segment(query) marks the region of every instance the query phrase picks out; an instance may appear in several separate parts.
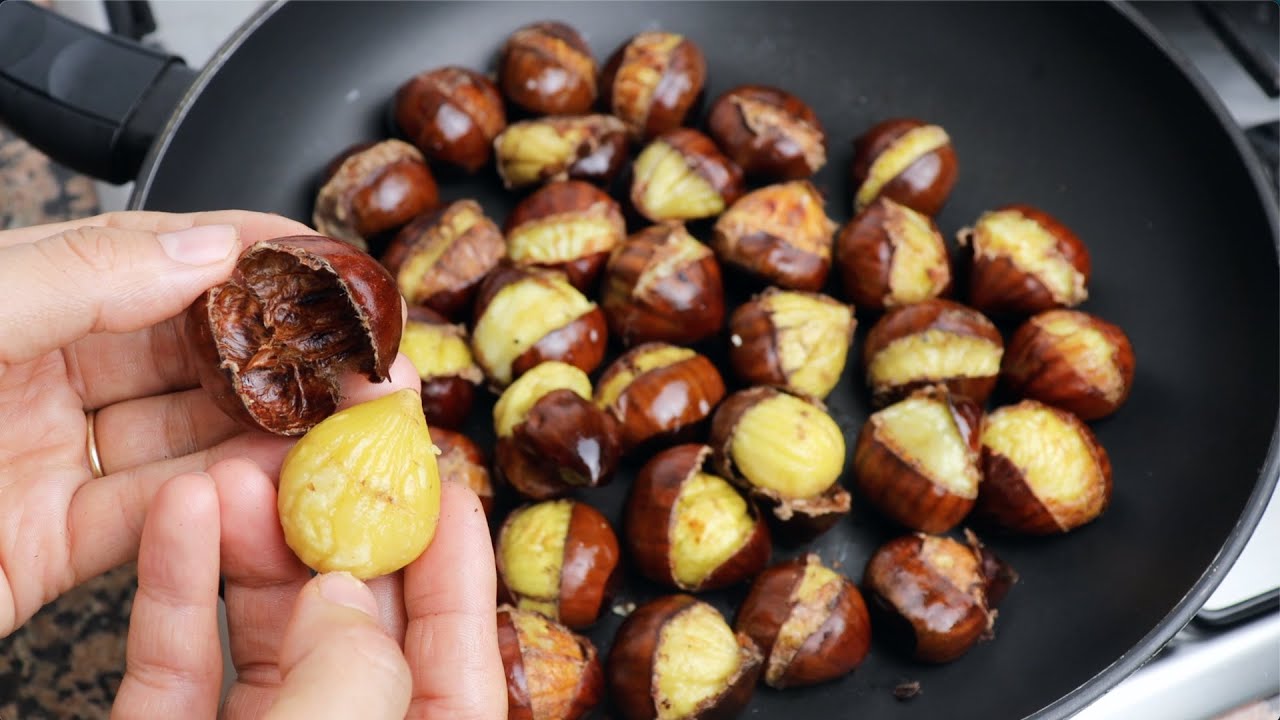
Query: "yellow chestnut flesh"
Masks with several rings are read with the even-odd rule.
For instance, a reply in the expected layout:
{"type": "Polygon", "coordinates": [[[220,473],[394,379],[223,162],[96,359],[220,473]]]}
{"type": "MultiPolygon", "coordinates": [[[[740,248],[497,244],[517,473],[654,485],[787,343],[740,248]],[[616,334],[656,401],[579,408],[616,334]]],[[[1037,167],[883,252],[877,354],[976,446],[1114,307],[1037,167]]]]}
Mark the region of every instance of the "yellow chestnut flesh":
{"type": "Polygon", "coordinates": [[[733,433],[730,454],[740,472],[753,486],[773,491],[782,499],[805,499],[819,496],[837,481],[843,468],[846,449],[842,432],[831,417],[816,407],[796,397],[780,393],[755,404],[743,413],[733,433]]]}
{"type": "Polygon", "coordinates": [[[672,365],[695,356],[696,352],[690,349],[668,345],[655,346],[651,351],[636,354],[633,358],[633,364],[622,369],[610,377],[606,383],[602,385],[596,402],[599,407],[607,408],[613,405],[635,378],[648,372],[672,365]]]}
{"type": "Polygon", "coordinates": [[[1015,267],[1038,279],[1049,291],[1055,301],[1063,305],[1073,306],[1087,299],[1086,278],[1061,252],[1058,239],[1038,222],[1013,209],[985,213],[974,227],[972,240],[975,256],[1007,256],[1015,267]]]}
{"type": "Polygon", "coordinates": [[[857,190],[856,199],[856,209],[860,211],[875,200],[885,185],[899,175],[921,157],[948,144],[950,140],[945,130],[938,125],[924,125],[910,130],[897,139],[873,161],[867,178],[857,190]]]}
{"type": "Polygon", "coordinates": [[[658,720],[673,720],[691,717],[702,702],[718,698],[730,684],[741,664],[740,647],[733,632],[718,611],[704,603],[696,603],[678,614],[663,626],[657,645],[657,655],[653,667],[654,697],[658,720]]]}
{"type": "Polygon", "coordinates": [[[672,573],[681,586],[695,588],[743,547],[753,534],[756,522],[742,496],[725,480],[715,475],[699,472],[684,483],[677,498],[671,520],[671,551],[672,573]]]}
{"type": "Polygon", "coordinates": [[[825,398],[839,381],[845,367],[854,325],[852,307],[810,294],[794,292],[776,292],[768,295],[763,301],[770,316],[776,333],[780,366],[787,379],[787,386],[810,397],[825,398]]]}
{"type": "Polygon", "coordinates": [[[558,718],[567,717],[572,707],[587,659],[584,655],[582,647],[571,633],[557,627],[539,614],[511,611],[510,616],[518,637],[525,675],[525,681],[534,718],[558,718]]]}
{"type": "Polygon", "coordinates": [[[439,259],[469,231],[479,223],[486,220],[480,206],[472,202],[461,202],[451,206],[450,211],[442,214],[435,232],[448,239],[430,244],[427,252],[411,253],[397,274],[397,285],[410,303],[423,304],[429,299],[416,290],[422,287],[422,279],[433,272],[439,259]]]}
{"type": "Polygon", "coordinates": [[[1124,392],[1126,383],[1116,361],[1117,346],[1089,322],[1088,316],[1071,312],[1049,311],[1031,320],[1043,331],[1057,339],[1054,345],[1077,373],[1100,391],[1109,401],[1116,402],[1124,392]]]}
{"type": "Polygon", "coordinates": [[[448,325],[409,322],[405,325],[399,350],[408,357],[422,377],[463,376],[476,382],[480,380],[467,341],[448,325]]]}
{"type": "Polygon", "coordinates": [[[518,608],[540,613],[549,617],[555,617],[560,589],[561,572],[573,503],[567,499],[540,503],[514,512],[503,529],[499,545],[505,582],[514,595],[521,598],[518,608]]]}
{"type": "Polygon", "coordinates": [[[1056,410],[1035,403],[1025,402],[1018,405],[1002,408],[988,416],[981,437],[982,445],[1006,458],[1022,471],[1024,480],[1035,496],[1055,518],[1096,517],[1107,502],[1106,484],[1092,450],[1079,430],[1060,416],[1056,410]]]}
{"type": "Polygon", "coordinates": [[[885,224],[888,236],[894,247],[889,276],[890,300],[886,298],[886,305],[899,305],[919,302],[938,295],[950,284],[950,272],[945,246],[932,228],[927,217],[907,207],[886,199],[887,213],[885,224]]]}
{"type": "Polygon", "coordinates": [[[658,140],[646,147],[635,160],[634,177],[643,181],[643,191],[640,204],[649,216],[670,220],[678,219],[687,220],[711,217],[724,211],[725,205],[723,195],[692,168],[681,153],[665,142],[658,140]]]}
{"type": "Polygon", "coordinates": [[[554,390],[568,389],[589,402],[592,397],[591,383],[586,373],[574,366],[559,362],[542,362],[520,377],[505,390],[495,405],[493,411],[496,434],[501,438],[512,436],[515,427],[524,421],[533,405],[540,399],[554,390]]]}
{"type": "Polygon", "coordinates": [[[766,682],[776,686],[805,642],[830,618],[831,606],[843,589],[843,578],[818,562],[809,562],[805,567],[802,578],[793,591],[789,601],[792,610],[780,627],[765,669],[766,682]]]}
{"type": "Polygon", "coordinates": [[[547,216],[534,221],[523,223],[508,233],[507,241],[508,256],[517,263],[552,264],[574,261],[584,257],[610,251],[617,244],[620,234],[616,212],[607,203],[597,203],[582,212],[547,216]]]}
{"type": "Polygon", "coordinates": [[[497,292],[477,322],[472,337],[473,351],[497,382],[503,385],[511,382],[513,362],[549,333],[565,326],[594,309],[596,305],[575,289],[562,275],[549,275],[541,278],[513,282],[497,292]]]}
{"type": "Polygon", "coordinates": [[[876,386],[901,386],[914,382],[944,378],[984,377],[995,376],[999,371],[1003,348],[989,340],[971,335],[946,332],[935,328],[900,338],[894,341],[874,356],[868,369],[869,380],[876,386]]]}
{"type": "Polygon", "coordinates": [[[876,437],[896,453],[898,457],[914,466],[931,480],[952,493],[967,498],[976,498],[980,479],[976,466],[970,459],[969,450],[947,404],[938,398],[914,396],[879,411],[874,417],[876,437]]]}

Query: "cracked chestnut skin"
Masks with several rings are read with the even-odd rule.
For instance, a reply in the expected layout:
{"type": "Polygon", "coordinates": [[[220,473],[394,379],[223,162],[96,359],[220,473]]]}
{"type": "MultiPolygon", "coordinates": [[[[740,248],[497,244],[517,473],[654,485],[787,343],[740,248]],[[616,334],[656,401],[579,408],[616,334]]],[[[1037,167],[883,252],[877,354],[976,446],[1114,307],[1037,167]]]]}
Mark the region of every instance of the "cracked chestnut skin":
{"type": "Polygon", "coordinates": [[[515,426],[512,436],[499,438],[495,446],[496,466],[502,478],[522,496],[535,500],[545,500],[561,497],[578,487],[595,487],[607,483],[611,478],[621,454],[617,423],[609,415],[568,389],[556,389],[544,395],[534,403],[524,421],[515,426]]]}
{"type": "MultiPolygon", "coordinates": [[[[890,237],[890,225],[900,210],[892,207],[891,201],[881,196],[846,224],[836,235],[836,262],[841,275],[842,285],[850,300],[859,308],[881,311],[889,307],[905,305],[918,299],[896,296],[890,282],[896,247],[890,237]]],[[[952,275],[949,258],[941,234],[932,218],[926,217],[930,230],[941,251],[938,263],[927,270],[932,282],[933,297],[945,296],[951,291],[952,275]]]]}
{"type": "Polygon", "coordinates": [[[580,114],[588,111],[596,100],[596,64],[589,46],[577,30],[565,23],[556,21],[544,21],[530,24],[518,29],[509,36],[503,48],[499,68],[499,83],[504,94],[512,103],[529,112],[540,114],[580,114]]]}
{"type": "Polygon", "coordinates": [[[584,292],[591,291],[612,250],[626,235],[626,226],[620,207],[607,193],[588,183],[575,179],[548,184],[532,193],[519,203],[507,218],[505,229],[508,238],[523,225],[543,221],[559,216],[565,218],[565,222],[572,222],[574,216],[584,216],[596,209],[602,209],[602,217],[612,228],[612,239],[605,250],[584,255],[574,259],[552,264],[522,263],[564,272],[572,285],[584,292]]]}
{"type": "Polygon", "coordinates": [[[397,229],[418,215],[433,210],[439,204],[438,187],[420,151],[398,140],[386,140],[378,143],[361,143],[344,150],[325,168],[323,185],[317,195],[312,222],[319,232],[350,243],[363,250],[367,248],[367,240],[376,234],[397,229]]]}
{"type": "Polygon", "coordinates": [[[567,709],[554,717],[536,713],[528,679],[536,673],[529,668],[529,662],[552,662],[564,659],[548,657],[540,652],[531,652],[531,657],[526,658],[512,616],[524,612],[504,605],[497,610],[497,638],[507,682],[509,720],[575,720],[583,716],[603,700],[603,674],[596,649],[588,638],[575,634],[557,623],[550,623],[551,631],[557,635],[557,641],[575,644],[583,659],[579,676],[569,690],[570,697],[553,699],[564,703],[567,709]]]}
{"type": "Polygon", "coordinates": [[[506,127],[506,117],[501,95],[493,82],[483,75],[467,68],[448,66],[419,73],[400,87],[394,100],[394,112],[397,125],[407,138],[429,158],[457,166],[467,173],[474,174],[491,160],[493,139],[506,127]]]}
{"type": "Polygon", "coordinates": [[[1029,319],[1011,337],[1002,360],[1002,378],[1011,391],[1021,397],[1030,398],[1070,411],[1082,420],[1094,420],[1112,414],[1127,400],[1134,381],[1135,358],[1132,346],[1125,332],[1116,325],[1082,312],[1065,310],[1052,310],[1029,319]],[[1076,319],[1081,326],[1100,334],[1111,350],[1110,357],[1100,357],[1090,348],[1074,348],[1071,336],[1059,336],[1045,330],[1042,324],[1062,317],[1076,319]],[[1088,375],[1089,368],[1104,363],[1111,364],[1117,385],[1105,388],[1088,375]]]}
{"type": "Polygon", "coordinates": [[[393,279],[379,263],[350,244],[322,236],[289,236],[258,243],[242,252],[230,279],[198,296],[186,314],[186,329],[201,384],[223,412],[250,428],[281,435],[301,435],[334,412],[340,399],[339,380],[342,373],[355,370],[373,382],[385,381],[398,351],[403,324],[400,312],[401,300],[393,279]]]}
{"type": "MultiPolygon", "coordinates": [[[[742,170],[732,161],[724,155],[711,139],[699,131],[689,128],[677,128],[666,132],[654,139],[653,144],[663,143],[679,154],[687,169],[702,180],[721,198],[724,208],[728,208],[744,194],[745,182],[742,170]]],[[[649,178],[643,178],[634,172],[635,164],[633,166],[630,201],[635,211],[651,222],[660,222],[674,220],[697,220],[706,214],[679,217],[665,216],[658,210],[647,205],[644,200],[644,191],[649,178]]]]}
{"type": "MultiPolygon", "coordinates": [[[[700,429],[725,394],[725,385],[716,367],[703,355],[695,354],[685,359],[636,375],[612,404],[604,408],[619,422],[623,451],[628,452],[642,447],[652,449],[660,444],[686,438],[700,429]]],[[[601,391],[617,373],[629,371],[633,358],[661,347],[664,343],[653,343],[638,346],[620,356],[606,369],[596,386],[596,399],[600,402],[601,391]]]]}
{"type": "Polygon", "coordinates": [[[671,33],[649,31],[633,36],[610,56],[601,72],[600,97],[602,107],[627,124],[632,138],[636,142],[646,141],[680,126],[701,95],[706,77],[706,63],[702,52],[691,39],[671,33]],[[662,49],[665,40],[676,41],[669,49],[662,49]],[[647,83],[655,76],[655,84],[647,83]],[[652,76],[642,70],[652,71],[652,76]],[[646,101],[645,93],[651,93],[646,101]]]}
{"type": "Polygon", "coordinates": [[[815,186],[806,179],[766,186],[743,195],[716,220],[711,243],[721,261],[783,288],[817,292],[825,285],[832,262],[832,239],[837,227],[825,213],[824,200],[815,186]]]}
{"type": "Polygon", "coordinates": [[[1091,257],[1085,244],[1074,232],[1058,219],[1039,209],[1025,204],[1010,204],[991,212],[1015,211],[1035,223],[1056,240],[1056,249],[1060,256],[1082,276],[1083,292],[1073,302],[1064,302],[1054,296],[1048,287],[1035,275],[1018,268],[1006,254],[993,257],[978,257],[972,250],[972,229],[962,230],[959,235],[962,244],[970,245],[969,262],[969,303],[983,312],[998,314],[1029,314],[1080,303],[1087,298],[1087,287],[1092,271],[1091,257]]]}
{"type": "MultiPolygon", "coordinates": [[[[420,369],[422,403],[425,416],[433,433],[438,427],[457,428],[464,423],[473,403],[475,386],[481,382],[484,376],[473,363],[466,371],[455,375],[423,375],[420,369]]],[[[445,332],[466,342],[465,328],[459,325],[452,325],[441,315],[425,308],[409,307],[406,323],[418,323],[429,325],[446,326],[445,332]]]]}
{"type": "MultiPolygon", "coordinates": [[[[922,156],[882,187],[878,195],[889,198],[929,216],[936,216],[946,201],[958,177],[958,162],[952,143],[948,143],[922,156]]],[[[908,118],[888,119],[872,127],[854,141],[854,157],[851,168],[852,182],[855,194],[867,178],[874,161],[897,140],[911,130],[929,124],[921,120],[908,118]]]]}
{"type": "Polygon", "coordinates": [[[758,85],[744,85],[729,90],[716,100],[708,114],[707,125],[710,134],[729,157],[750,176],[783,179],[804,179],[816,173],[826,162],[826,136],[818,117],[809,106],[797,97],[778,88],[758,85]],[[767,117],[770,113],[781,117],[777,120],[767,117]]]}
{"type": "MultiPolygon", "coordinates": [[[[512,123],[494,140],[498,171],[505,188],[512,189],[549,181],[580,180],[608,187],[627,160],[629,144],[626,127],[621,121],[611,115],[594,114],[579,116],[552,116],[512,123]],[[556,160],[545,160],[533,177],[517,177],[509,164],[519,159],[520,139],[537,133],[542,129],[548,129],[563,138],[579,138],[571,152],[556,160]]],[[[527,151],[537,153],[538,145],[533,142],[527,151]]]]}
{"type": "Polygon", "coordinates": [[[433,442],[440,451],[437,461],[441,481],[452,481],[466,486],[475,492],[487,517],[492,516],[494,493],[492,483],[484,454],[476,444],[463,434],[434,425],[428,429],[433,442]]]}

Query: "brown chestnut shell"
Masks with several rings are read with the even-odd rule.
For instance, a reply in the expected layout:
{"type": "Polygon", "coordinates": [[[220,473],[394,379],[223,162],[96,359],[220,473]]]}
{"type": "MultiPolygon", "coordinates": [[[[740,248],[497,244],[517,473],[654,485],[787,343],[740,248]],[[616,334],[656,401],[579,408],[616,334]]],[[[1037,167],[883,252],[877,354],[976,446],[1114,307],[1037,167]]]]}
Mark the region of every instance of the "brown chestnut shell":
{"type": "Polygon", "coordinates": [[[718,218],[713,231],[712,246],[720,260],[783,288],[816,292],[824,286],[831,266],[832,238],[837,226],[826,214],[822,196],[814,185],[807,181],[793,181],[761,188],[744,195],[718,218]]]}
{"type": "Polygon", "coordinates": [[[600,95],[604,108],[627,124],[632,138],[637,142],[647,140],[680,126],[701,95],[706,77],[706,63],[702,52],[692,40],[676,34],[658,31],[646,31],[633,36],[610,56],[601,72],[600,95]]]}
{"type": "Polygon", "coordinates": [[[860,308],[878,311],[949,294],[952,284],[952,274],[946,245],[940,232],[932,219],[886,197],[879,197],[842,228],[836,235],[836,261],[841,275],[842,285],[850,300],[860,308]],[[904,259],[898,255],[904,246],[909,247],[906,234],[918,230],[917,223],[925,226],[936,251],[935,263],[922,269],[928,279],[928,288],[910,290],[893,286],[893,271],[896,263],[904,259]]]}
{"type": "Polygon", "coordinates": [[[400,87],[395,97],[395,116],[398,127],[428,158],[457,166],[469,173],[474,173],[491,160],[493,139],[506,127],[506,118],[501,95],[493,82],[480,73],[458,66],[447,66],[418,74],[400,87]]]}
{"type": "Polygon", "coordinates": [[[731,315],[729,323],[729,362],[736,376],[747,384],[776,386],[794,393],[822,399],[828,395],[842,375],[847,359],[843,353],[837,357],[812,351],[824,342],[839,337],[845,351],[852,345],[856,323],[853,310],[826,295],[796,291],[783,291],[772,286],[741,305],[731,315]],[[830,307],[848,308],[849,321],[838,336],[834,327],[820,337],[814,337],[804,330],[793,336],[788,332],[797,328],[781,327],[769,305],[769,299],[783,292],[804,296],[830,307]],[[802,353],[805,361],[793,367],[784,367],[784,343],[801,342],[810,351],[802,353]],[[825,391],[801,386],[816,383],[816,376],[809,374],[808,383],[794,380],[806,369],[822,368],[825,391]]]}
{"type": "Polygon", "coordinates": [[[1031,314],[1055,308],[1077,305],[1089,297],[1087,287],[1091,274],[1091,259],[1087,248],[1077,235],[1059,220],[1041,210],[1026,204],[1010,204],[986,214],[977,221],[979,226],[988,216],[998,213],[1016,213],[1036,224],[1056,242],[1054,250],[1058,259],[1069,264],[1076,273],[1076,283],[1065,297],[1056,293],[1034,272],[1018,266],[1009,255],[995,252],[984,252],[979,248],[978,227],[962,229],[958,234],[959,243],[969,247],[969,301],[972,306],[984,312],[995,314],[1031,314]]]}
{"type": "Polygon", "coordinates": [[[628,139],[626,126],[612,115],[594,114],[582,116],[552,116],[512,123],[493,141],[498,172],[506,189],[512,189],[549,181],[580,180],[607,187],[618,174],[628,157],[628,139]],[[552,139],[543,136],[548,132],[552,139]]]}
{"type": "Polygon", "coordinates": [[[485,456],[478,446],[466,436],[458,432],[433,425],[429,430],[433,443],[440,451],[437,461],[441,481],[452,481],[465,486],[475,492],[487,517],[492,515],[494,500],[494,491],[485,456]]]}
{"type": "Polygon", "coordinates": [[[1083,420],[1094,420],[1112,414],[1127,400],[1134,380],[1135,360],[1133,349],[1128,337],[1118,326],[1083,312],[1064,310],[1051,310],[1027,320],[1011,337],[1002,360],[1002,378],[1007,387],[1018,396],[1033,399],[1068,410],[1083,420]],[[1105,357],[1099,357],[1100,348],[1087,344],[1080,337],[1081,331],[1096,333],[1111,350],[1105,357]],[[1059,319],[1080,327],[1079,331],[1064,333],[1051,329],[1059,319]]]}
{"type": "Polygon", "coordinates": [[[617,424],[613,418],[571,390],[558,388],[542,396],[531,406],[525,419],[515,427],[510,437],[499,437],[496,446],[496,466],[501,476],[521,495],[537,501],[564,496],[576,487],[594,487],[607,483],[611,478],[621,454],[617,424]]]}
{"type": "Polygon", "coordinates": [[[826,163],[826,134],[818,118],[809,106],[797,97],[778,88],[758,85],[742,85],[727,91],[712,104],[707,121],[709,133],[730,158],[749,175],[790,180],[810,177],[826,163]]]}
{"type": "MultiPolygon", "coordinates": [[[[936,216],[946,201],[958,175],[958,161],[953,147],[949,139],[945,144],[918,157],[907,167],[883,185],[876,196],[889,198],[929,216],[936,216]]],[[[909,132],[928,124],[918,119],[899,118],[884,121],[875,125],[855,140],[851,173],[855,196],[869,175],[874,161],[897,141],[909,132]]]]}
{"type": "MultiPolygon", "coordinates": [[[[589,639],[573,633],[559,624],[551,623],[552,632],[559,635],[558,639],[575,644],[582,659],[578,679],[569,690],[569,698],[544,698],[530,688],[530,679],[541,674],[528,669],[528,662],[567,662],[570,658],[552,656],[531,650],[531,657],[526,658],[512,615],[523,611],[505,606],[498,608],[497,619],[498,643],[506,677],[508,697],[508,719],[513,720],[575,720],[584,716],[603,700],[603,673],[596,649],[589,639]],[[541,704],[548,700],[555,704],[551,707],[536,708],[535,703],[541,704]]],[[[544,673],[556,677],[563,673],[544,673]]],[[[545,688],[549,691],[562,688],[545,688]]]]}
{"type": "MultiPolygon", "coordinates": [[[[421,396],[424,415],[432,430],[440,427],[449,428],[458,428],[465,422],[474,401],[474,389],[484,378],[480,370],[474,363],[457,374],[431,374],[429,370],[419,369],[419,376],[421,380],[421,396]]],[[[467,337],[464,326],[450,324],[443,316],[426,308],[413,306],[408,309],[406,327],[413,323],[438,326],[445,335],[455,337],[465,344],[467,337]]]]}
{"type": "MultiPolygon", "coordinates": [[[[508,239],[508,255],[513,263],[519,266],[543,267],[564,272],[572,285],[583,292],[589,292],[594,288],[598,277],[610,254],[626,237],[626,224],[619,206],[608,194],[591,184],[574,179],[546,184],[522,200],[508,216],[504,230],[508,239]],[[536,250],[531,256],[517,250],[514,246],[518,234],[530,225],[555,224],[571,227],[574,222],[587,219],[597,220],[608,228],[590,242],[593,250],[577,257],[565,258],[558,262],[541,262],[536,259],[536,250]]],[[[563,237],[554,238],[563,242],[563,237]]]]}
{"type": "Polygon", "coordinates": [[[717,368],[704,356],[696,353],[668,365],[637,373],[636,358],[664,347],[665,343],[648,343],[636,347],[618,357],[606,370],[596,385],[596,402],[602,403],[601,390],[609,386],[612,379],[621,373],[636,373],[613,401],[603,408],[617,420],[621,430],[621,442],[625,453],[644,445],[651,450],[657,444],[685,438],[704,424],[725,394],[725,386],[717,368]]]}
{"type": "Polygon", "coordinates": [[[629,198],[632,208],[647,220],[654,222],[695,220],[716,215],[721,210],[707,209],[694,212],[678,199],[664,199],[666,206],[654,207],[648,202],[646,189],[655,178],[643,175],[639,170],[643,165],[645,155],[655,145],[662,144],[678,155],[681,161],[677,166],[680,172],[695,176],[719,197],[720,208],[728,208],[742,196],[745,190],[745,182],[742,170],[732,161],[724,155],[711,139],[699,131],[689,128],[676,128],[660,135],[637,156],[637,161],[633,165],[629,198]]]}
{"type": "Polygon", "coordinates": [[[532,113],[547,114],[579,114],[588,111],[596,100],[596,64],[590,48],[579,32],[563,22],[541,21],[519,28],[509,36],[503,48],[499,68],[499,83],[504,94],[512,103],[532,113]]]}
{"type": "Polygon", "coordinates": [[[421,153],[411,145],[393,139],[375,143],[362,143],[347,149],[331,162],[325,173],[325,178],[316,198],[312,223],[321,234],[350,243],[363,250],[367,249],[367,239],[376,234],[397,229],[417,216],[438,207],[439,199],[437,185],[421,153]]]}

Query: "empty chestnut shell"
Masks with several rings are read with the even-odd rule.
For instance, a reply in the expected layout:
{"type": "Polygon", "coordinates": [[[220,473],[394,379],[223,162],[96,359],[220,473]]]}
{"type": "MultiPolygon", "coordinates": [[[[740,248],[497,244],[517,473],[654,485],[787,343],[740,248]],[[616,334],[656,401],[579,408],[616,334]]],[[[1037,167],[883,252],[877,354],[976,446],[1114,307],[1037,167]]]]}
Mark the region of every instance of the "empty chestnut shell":
{"type": "Polygon", "coordinates": [[[1135,368],[1135,358],[1129,339],[1119,327],[1083,312],[1064,310],[1051,310],[1035,316],[1024,323],[1013,335],[1003,358],[1002,375],[1007,386],[1016,394],[1068,410],[1084,420],[1098,419],[1116,411],[1127,399],[1133,383],[1135,368]]]}
{"type": "Polygon", "coordinates": [[[626,345],[655,341],[691,344],[717,333],[723,324],[725,309],[723,284],[720,268],[711,250],[691,236],[682,224],[672,222],[652,226],[632,235],[614,251],[607,263],[602,293],[602,306],[612,332],[626,345]]]}
{"type": "Polygon", "coordinates": [[[769,288],[737,308],[731,317],[729,359],[735,374],[746,383],[778,386],[798,394],[819,399],[825,398],[834,388],[842,376],[856,324],[852,308],[824,295],[769,288]]]}
{"type": "Polygon", "coordinates": [[[483,374],[473,361],[464,326],[450,324],[442,316],[424,308],[413,307],[409,309],[408,318],[401,339],[400,349],[416,367],[421,381],[421,393],[424,415],[432,429],[438,427],[457,428],[465,422],[473,401],[474,389],[483,379],[483,374]]]}
{"type": "Polygon", "coordinates": [[[787,180],[808,178],[826,164],[826,135],[818,118],[811,108],[797,97],[777,88],[755,85],[744,85],[732,89],[720,96],[712,106],[707,119],[708,131],[726,154],[749,175],[787,180]]]}
{"type": "Polygon", "coordinates": [[[363,250],[367,249],[367,239],[376,234],[396,229],[418,215],[438,206],[438,187],[422,155],[414,146],[398,140],[386,140],[381,142],[361,144],[349,148],[332,161],[325,172],[324,182],[317,196],[313,214],[313,224],[322,234],[350,243],[363,250]]]}
{"type": "Polygon", "coordinates": [[[717,216],[741,196],[745,187],[742,171],[719,151],[710,138],[693,129],[678,128],[660,135],[638,155],[633,166],[630,198],[632,205],[639,214],[653,222],[668,220],[692,220],[717,216]]]}
{"type": "Polygon", "coordinates": [[[512,123],[495,139],[494,147],[498,172],[506,188],[513,189],[551,181],[573,179],[608,186],[617,174],[628,157],[628,142],[626,126],[612,115],[595,114],[582,116],[557,116],[512,123]]]}
{"type": "Polygon", "coordinates": [[[546,21],[527,25],[515,31],[505,42],[500,62],[499,81],[502,91],[512,103],[532,113],[545,114],[575,114],[587,112],[596,100],[596,64],[590,48],[577,30],[562,22],[546,21]]]}
{"type": "Polygon", "coordinates": [[[952,282],[951,269],[946,246],[941,234],[932,219],[886,197],[879,197],[842,228],[836,238],[836,261],[841,273],[843,287],[857,307],[880,311],[887,308],[914,303],[947,294],[952,282]]]}
{"type": "Polygon", "coordinates": [[[736,631],[750,636],[765,656],[764,683],[777,689],[812,685],[832,680],[853,671],[868,654],[871,636],[870,619],[861,594],[853,582],[823,565],[819,557],[811,553],[766,569],[758,576],[738,612],[735,624],[736,631]]]}
{"type": "Polygon", "coordinates": [[[687,436],[708,418],[725,393],[725,386],[715,366],[705,357],[690,349],[662,343],[646,343],[625,353],[612,363],[600,378],[595,395],[597,405],[608,412],[620,423],[623,451],[627,452],[647,443],[647,447],[687,436]]]}
{"type": "Polygon", "coordinates": [[[376,383],[386,380],[402,336],[401,301],[393,279],[377,261],[349,244],[321,236],[290,236],[257,243],[242,253],[230,278],[197,297],[186,315],[186,332],[201,383],[222,411],[251,428],[281,435],[301,435],[335,411],[340,396],[339,379],[343,372],[357,371],[376,383]]]}
{"type": "Polygon", "coordinates": [[[595,282],[611,251],[626,238],[626,226],[620,208],[608,194],[588,183],[572,180],[551,183],[535,191],[516,206],[506,222],[507,255],[515,265],[543,267],[562,271],[576,288],[585,292],[594,288],[595,282]]]}
{"type": "Polygon", "coordinates": [[[891,119],[877,124],[855,140],[852,179],[855,190],[854,208],[856,213],[870,205],[878,197],[886,197],[929,216],[935,216],[945,203],[957,178],[958,164],[949,136],[942,127],[913,119],[891,119]]]}
{"type": "Polygon", "coordinates": [[[874,405],[880,407],[906,396],[920,387],[943,383],[953,394],[968,398],[980,404],[984,403],[994,388],[998,377],[1004,343],[996,327],[982,314],[968,307],[944,299],[932,299],[918,303],[894,308],[881,317],[867,334],[864,346],[864,362],[874,405]]]}
{"type": "Polygon", "coordinates": [[[712,245],[721,260],[784,288],[816,292],[822,289],[831,266],[832,237],[837,225],[826,215],[822,196],[809,181],[793,181],[761,188],[742,197],[717,220],[714,228],[712,245]]]}
{"type": "Polygon", "coordinates": [[[497,632],[499,648],[506,676],[508,697],[508,717],[512,720],[578,720],[603,700],[603,675],[596,649],[589,640],[538,614],[503,606],[497,612],[497,632]]]}
{"type": "Polygon", "coordinates": [[[1034,313],[1058,307],[1068,307],[1080,304],[1088,297],[1087,285],[1091,271],[1090,257],[1084,244],[1071,230],[1050,215],[1028,205],[1009,205],[1001,209],[983,214],[972,228],[962,229],[958,235],[959,242],[971,249],[969,285],[970,304],[988,313],[1034,313]]]}
{"type": "Polygon", "coordinates": [[[395,118],[399,128],[428,158],[457,166],[469,173],[474,173],[490,161],[493,141],[506,126],[506,118],[501,96],[496,86],[484,75],[462,67],[448,66],[420,73],[400,87],[395,97],[395,118]]]}
{"type": "Polygon", "coordinates": [[[437,464],[441,480],[458,483],[471,489],[478,497],[486,516],[492,516],[494,497],[494,491],[484,455],[475,443],[460,433],[433,425],[429,430],[433,442],[440,452],[437,458],[437,464]]]}
{"type": "Polygon", "coordinates": [[[647,140],[680,126],[700,96],[705,82],[706,66],[702,52],[692,41],[678,34],[658,31],[650,31],[637,34],[616,50],[608,60],[602,72],[600,88],[602,102],[606,110],[620,119],[627,125],[632,138],[637,142],[647,140]]]}

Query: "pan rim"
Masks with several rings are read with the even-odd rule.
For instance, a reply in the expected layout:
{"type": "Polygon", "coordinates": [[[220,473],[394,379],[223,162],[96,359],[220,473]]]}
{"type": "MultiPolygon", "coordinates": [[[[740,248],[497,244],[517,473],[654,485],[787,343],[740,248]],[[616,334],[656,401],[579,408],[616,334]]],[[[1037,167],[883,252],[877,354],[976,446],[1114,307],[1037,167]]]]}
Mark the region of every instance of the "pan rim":
{"type": "MultiPolygon", "coordinates": [[[[1196,581],[1159,623],[1120,657],[1075,688],[1023,720],[1056,720],[1077,714],[1148,662],[1198,613],[1242,551],[1261,518],[1280,477],[1280,413],[1274,420],[1271,439],[1254,487],[1242,513],[1220,549],[1196,581]]],[[[1267,183],[1259,160],[1252,153],[1242,130],[1232,119],[1226,107],[1188,58],[1173,46],[1128,1],[1114,0],[1107,2],[1180,71],[1225,130],[1252,183],[1255,195],[1269,221],[1272,245],[1280,265],[1280,208],[1267,183]]],[[[283,7],[289,0],[270,0],[249,17],[215,52],[188,89],[144,159],[128,203],[128,209],[143,209],[161,162],[179,127],[208,83],[252,33],[283,7]]]]}

